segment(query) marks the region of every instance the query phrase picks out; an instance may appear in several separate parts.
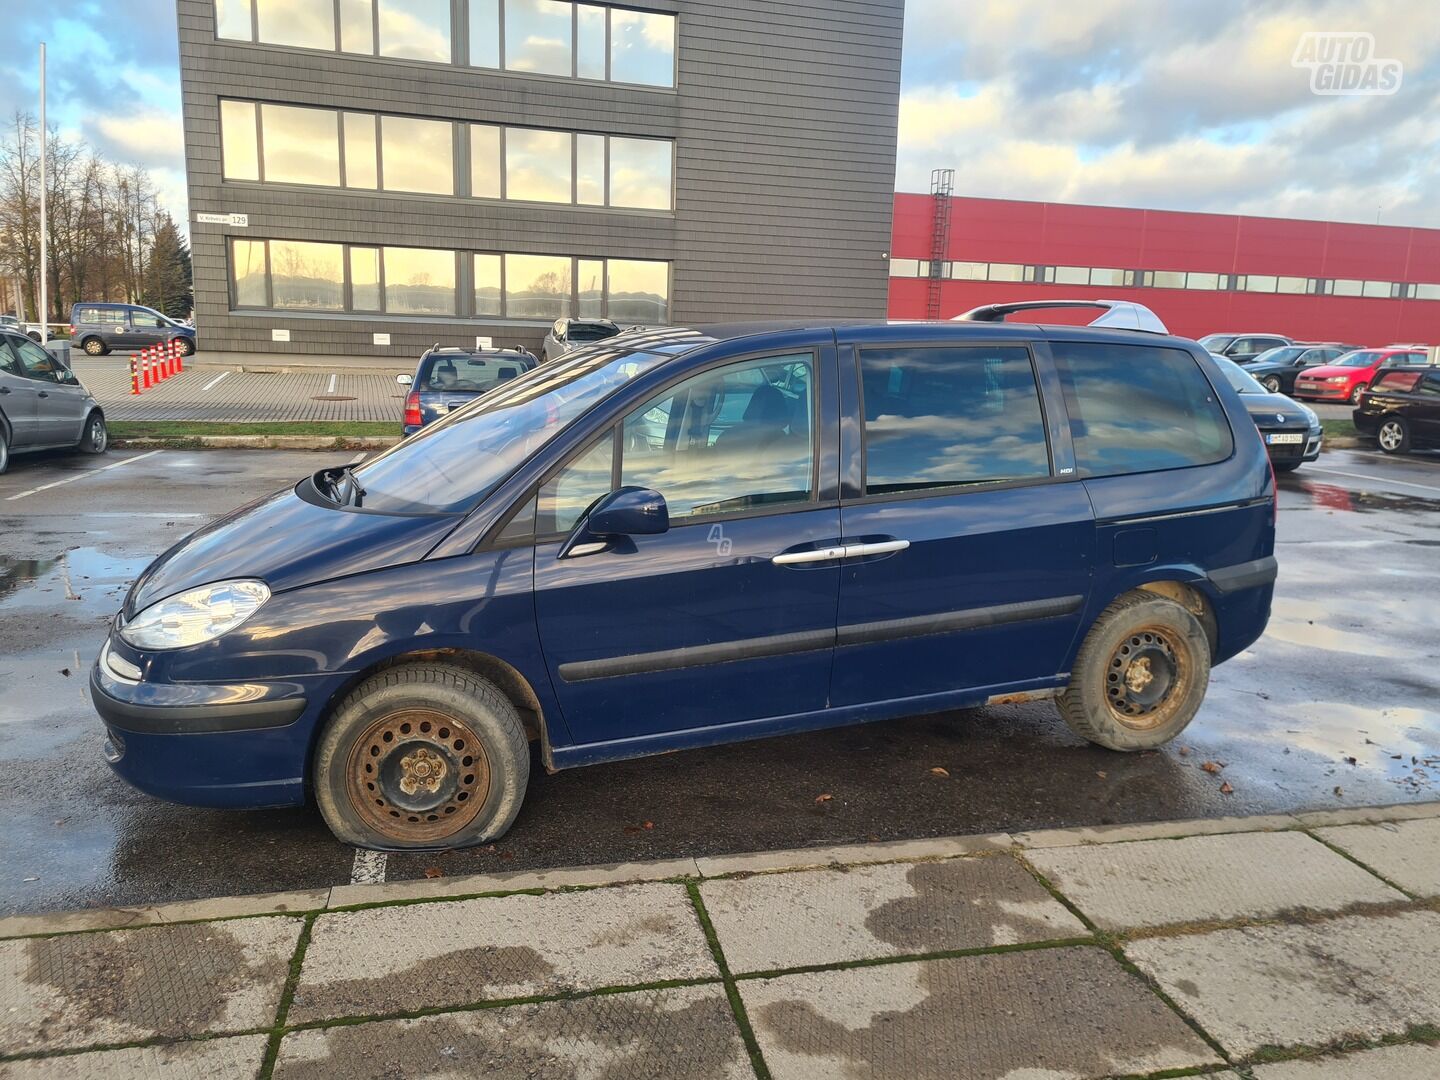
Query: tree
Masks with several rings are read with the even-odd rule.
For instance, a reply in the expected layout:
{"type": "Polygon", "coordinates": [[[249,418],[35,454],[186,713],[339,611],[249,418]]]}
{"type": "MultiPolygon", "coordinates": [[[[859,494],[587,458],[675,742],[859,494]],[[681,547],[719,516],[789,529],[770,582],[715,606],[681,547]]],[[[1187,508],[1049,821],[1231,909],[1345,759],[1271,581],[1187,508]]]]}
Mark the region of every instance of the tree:
{"type": "Polygon", "coordinates": [[[162,212],[152,242],[143,303],[173,318],[182,319],[189,315],[193,306],[192,269],[189,247],[168,212],[162,212]]]}

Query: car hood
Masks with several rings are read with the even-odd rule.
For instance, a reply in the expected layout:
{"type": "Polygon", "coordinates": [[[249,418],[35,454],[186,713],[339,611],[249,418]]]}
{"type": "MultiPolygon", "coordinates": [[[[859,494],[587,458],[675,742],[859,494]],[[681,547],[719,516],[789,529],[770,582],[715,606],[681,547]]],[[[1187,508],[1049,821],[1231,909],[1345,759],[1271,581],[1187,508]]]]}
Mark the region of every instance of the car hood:
{"type": "Polygon", "coordinates": [[[238,577],[263,580],[274,592],[421,559],[459,522],[455,516],[408,516],[368,513],[302,499],[296,489],[283,490],[236,510],[193,533],[156,559],[138,578],[127,595],[123,609],[127,619],[160,599],[206,584],[238,577]]]}
{"type": "Polygon", "coordinates": [[[1299,373],[1298,378],[1323,378],[1337,376],[1351,376],[1364,373],[1367,369],[1363,368],[1342,367],[1330,365],[1308,367],[1299,373]]]}
{"type": "Polygon", "coordinates": [[[1246,394],[1239,395],[1252,419],[1261,427],[1300,426],[1309,427],[1312,422],[1312,415],[1304,406],[1282,394],[1246,394]]]}

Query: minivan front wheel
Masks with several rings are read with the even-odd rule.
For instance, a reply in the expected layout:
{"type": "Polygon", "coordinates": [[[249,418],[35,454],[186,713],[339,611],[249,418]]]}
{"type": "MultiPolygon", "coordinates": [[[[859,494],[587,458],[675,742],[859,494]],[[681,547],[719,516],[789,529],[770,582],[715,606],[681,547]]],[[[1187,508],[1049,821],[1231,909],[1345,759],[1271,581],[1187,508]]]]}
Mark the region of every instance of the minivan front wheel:
{"type": "Polygon", "coordinates": [[[529,775],[529,745],[517,709],[494,685],[459,666],[426,663],[392,667],[367,679],[344,699],[321,736],[314,763],[314,788],[321,813],[339,840],[362,847],[394,850],[461,847],[491,840],[506,832],[521,806],[529,775]]]}
{"type": "Polygon", "coordinates": [[[1180,734],[1198,711],[1208,685],[1211,662],[1209,641],[1199,621],[1182,606],[1157,595],[1135,591],[1116,598],[1097,619],[1082,644],[1068,687],[1057,700],[1061,715],[1072,731],[1088,740],[1114,750],[1133,751],[1158,747],[1180,734]]]}

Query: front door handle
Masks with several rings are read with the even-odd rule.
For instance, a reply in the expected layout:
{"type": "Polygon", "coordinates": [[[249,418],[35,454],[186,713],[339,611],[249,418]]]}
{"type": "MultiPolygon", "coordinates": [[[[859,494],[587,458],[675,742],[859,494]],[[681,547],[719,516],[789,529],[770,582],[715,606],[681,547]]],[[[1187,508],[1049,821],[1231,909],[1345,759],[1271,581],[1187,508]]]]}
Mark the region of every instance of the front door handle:
{"type": "Polygon", "coordinates": [[[816,549],[794,552],[786,552],[772,556],[772,563],[780,566],[793,565],[838,560],[846,557],[846,549],[841,546],[828,546],[816,549]]]}
{"type": "Polygon", "coordinates": [[[11,392],[9,388],[5,386],[0,386],[0,395],[7,395],[11,392]]]}
{"type": "Polygon", "coordinates": [[[42,391],[37,391],[37,396],[41,398],[47,398],[50,394],[46,391],[40,390],[42,391]]]}

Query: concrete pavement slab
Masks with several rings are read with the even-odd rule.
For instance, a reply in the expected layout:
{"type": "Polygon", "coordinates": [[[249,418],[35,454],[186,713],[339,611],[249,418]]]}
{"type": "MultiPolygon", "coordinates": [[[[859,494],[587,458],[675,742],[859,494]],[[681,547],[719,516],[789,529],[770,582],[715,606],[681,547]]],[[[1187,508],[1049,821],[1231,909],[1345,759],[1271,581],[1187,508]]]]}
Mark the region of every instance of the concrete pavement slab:
{"type": "Polygon", "coordinates": [[[1405,900],[1400,893],[1303,833],[1267,833],[1263,832],[1028,851],[1027,858],[1064,895],[1099,926],[1109,930],[1128,930],[1177,924],[1270,916],[1294,909],[1336,911],[1354,904],[1405,900]]]}
{"type": "Polygon", "coordinates": [[[273,1023],[302,922],[285,916],[14,940],[0,943],[0,1053],[11,1054],[267,1027],[273,1023]]]}
{"type": "Polygon", "coordinates": [[[1375,1080],[1382,1077],[1386,1080],[1433,1080],[1440,1075],[1440,1045],[1407,1044],[1337,1055],[1258,1066],[1253,1070],[1256,1080],[1375,1080]]]}
{"type": "Polygon", "coordinates": [[[1247,1055],[1264,1046],[1327,1045],[1343,1038],[1375,1039],[1404,1032],[1413,1025],[1440,1023],[1440,912],[1419,911],[1400,914],[1344,917],[1312,924],[1247,927],[1186,936],[1153,938],[1127,944],[1124,952],[1229,1051],[1247,1055]]]}
{"type": "Polygon", "coordinates": [[[1240,817],[1224,817],[1179,821],[1164,821],[1084,827],[1037,830],[1015,833],[1014,840],[1019,847],[1033,849],[1186,837],[1198,835],[1291,829],[1299,824],[1291,815],[1253,815],[1240,817]]]}
{"type": "Polygon", "coordinates": [[[372,1015],[632,984],[718,976],[718,971],[684,885],[653,883],[538,895],[521,895],[393,906],[322,915],[316,920],[289,1019],[296,1022],[355,1015],[372,1015]]]}
{"type": "Polygon", "coordinates": [[[107,1080],[253,1080],[258,1075],[267,1047],[268,1035],[250,1035],[153,1046],[101,1051],[0,1064],[0,1080],[74,1080],[91,1077],[107,1080]]]}
{"type": "Polygon", "coordinates": [[[1440,896],[1440,817],[1369,825],[1355,825],[1316,829],[1316,835],[1344,851],[1400,887],[1418,896],[1429,897],[1440,896]]]}
{"type": "Polygon", "coordinates": [[[168,904],[130,908],[106,908],[0,918],[0,938],[60,933],[84,930],[117,929],[160,924],[317,910],[325,906],[330,890],[316,889],[176,902],[168,904]]]}
{"type": "Polygon", "coordinates": [[[735,873],[756,873],[768,871],[948,857],[985,852],[1003,852],[1011,849],[1015,843],[1009,834],[995,833],[966,836],[956,836],[746,853],[734,855],[702,856],[696,859],[699,872],[706,878],[735,873]]]}
{"type": "Polygon", "coordinates": [[[1220,1063],[1220,1059],[1175,1013],[1102,949],[1072,947],[879,965],[740,981],[739,989],[768,1067],[776,1080],[829,1080],[836,1077],[909,1080],[1041,1077],[1051,1080],[1139,1073],[1220,1063]]]}
{"type": "Polygon", "coordinates": [[[580,999],[438,1015],[419,1019],[340,1026],[292,1033],[283,1040],[274,1076],[279,1080],[374,1080],[485,1077],[489,1080],[556,1080],[654,1078],[669,1080],[737,1080],[754,1075],[724,990],[717,985],[632,993],[604,994],[580,999]]]}
{"type": "Polygon", "coordinates": [[[882,864],[838,870],[802,871],[705,882],[699,887],[731,971],[748,972],[863,959],[1088,936],[1085,926],[1050,895],[1019,863],[1007,855],[909,864],[882,864]]]}

